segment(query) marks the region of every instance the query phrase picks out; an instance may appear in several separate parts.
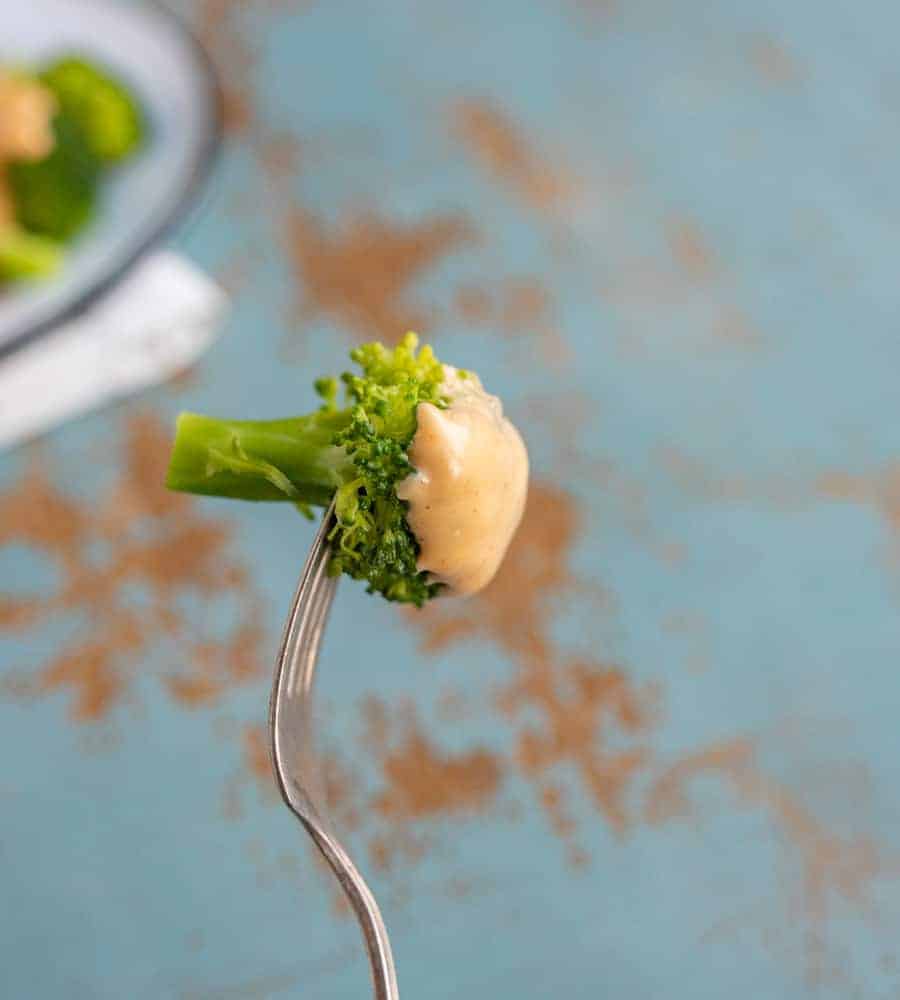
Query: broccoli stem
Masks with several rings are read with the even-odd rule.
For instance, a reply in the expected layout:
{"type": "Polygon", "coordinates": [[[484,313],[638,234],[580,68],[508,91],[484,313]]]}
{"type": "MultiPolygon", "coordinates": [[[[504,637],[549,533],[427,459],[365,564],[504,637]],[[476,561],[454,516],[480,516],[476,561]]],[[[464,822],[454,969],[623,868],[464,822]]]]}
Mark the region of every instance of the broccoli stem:
{"type": "Polygon", "coordinates": [[[192,493],[262,501],[281,501],[327,506],[337,487],[353,478],[355,469],[343,449],[332,444],[334,434],[348,425],[350,412],[323,410],[306,416],[266,421],[231,421],[186,412],[179,417],[167,480],[170,489],[192,493]]]}

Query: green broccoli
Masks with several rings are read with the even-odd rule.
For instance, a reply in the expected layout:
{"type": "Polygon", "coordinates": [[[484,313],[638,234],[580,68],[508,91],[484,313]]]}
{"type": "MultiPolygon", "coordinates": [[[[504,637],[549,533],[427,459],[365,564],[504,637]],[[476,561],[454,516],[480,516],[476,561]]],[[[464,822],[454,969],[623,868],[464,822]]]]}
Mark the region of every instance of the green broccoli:
{"type": "Polygon", "coordinates": [[[114,164],[122,161],[134,152],[143,141],[145,132],[144,114],[136,98],[128,88],[106,70],[79,57],[69,56],[56,61],[44,69],[39,78],[57,99],[61,115],[77,124],[92,155],[102,164],[114,164]]]}
{"type": "Polygon", "coordinates": [[[416,408],[423,401],[445,408],[449,401],[442,395],[443,367],[427,345],[417,351],[418,338],[410,332],[393,351],[377,343],[366,344],[350,352],[363,374],[344,373],[345,406],[337,404],[338,382],[333,378],[319,379],[314,385],[324,404],[310,415],[274,421],[226,421],[188,413],[180,415],[167,480],[169,489],[250,500],[282,500],[304,505],[328,506],[334,496],[337,522],[330,536],[333,552],[330,571],[368,581],[368,592],[378,592],[390,600],[421,605],[442,588],[417,569],[418,544],[406,521],[406,503],[396,496],[396,485],[413,471],[406,453],[417,427],[416,408]]]}
{"type": "Polygon", "coordinates": [[[16,226],[0,228],[0,283],[5,282],[36,279],[50,276],[57,271],[62,261],[64,253],[63,248],[54,240],[22,231],[16,226]]]}
{"type": "Polygon", "coordinates": [[[54,120],[54,149],[48,156],[38,161],[13,161],[6,166],[6,175],[17,221],[20,226],[34,233],[64,241],[74,236],[93,215],[99,178],[99,165],[86,144],[79,128],[65,116],[60,114],[54,120]]]}

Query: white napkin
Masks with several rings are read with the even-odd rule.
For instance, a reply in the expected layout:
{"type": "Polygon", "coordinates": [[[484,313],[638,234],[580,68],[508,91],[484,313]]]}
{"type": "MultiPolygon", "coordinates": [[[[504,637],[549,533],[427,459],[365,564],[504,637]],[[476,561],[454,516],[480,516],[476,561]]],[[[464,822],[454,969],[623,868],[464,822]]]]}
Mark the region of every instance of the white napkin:
{"type": "Polygon", "coordinates": [[[185,259],[166,251],[145,258],[92,309],[0,362],[0,450],[36,436],[76,416],[171,377],[190,365],[214,340],[228,307],[226,295],[214,282],[185,259]]]}

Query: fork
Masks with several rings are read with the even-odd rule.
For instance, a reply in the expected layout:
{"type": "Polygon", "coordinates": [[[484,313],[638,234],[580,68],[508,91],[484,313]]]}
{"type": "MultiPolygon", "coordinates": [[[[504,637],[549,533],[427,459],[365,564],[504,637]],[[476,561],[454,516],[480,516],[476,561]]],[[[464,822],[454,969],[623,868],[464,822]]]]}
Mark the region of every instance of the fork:
{"type": "Polygon", "coordinates": [[[329,821],[313,740],[313,682],[317,660],[337,582],[328,572],[330,549],[327,537],[336,522],[333,503],[325,515],[313,543],[292,602],[276,664],[269,713],[271,752],[276,781],[285,803],[303,825],[335,874],[359,922],[368,954],[375,1000],[398,1000],[399,995],[392,953],[387,931],[374,896],[347,852],[335,835],[329,821]]]}

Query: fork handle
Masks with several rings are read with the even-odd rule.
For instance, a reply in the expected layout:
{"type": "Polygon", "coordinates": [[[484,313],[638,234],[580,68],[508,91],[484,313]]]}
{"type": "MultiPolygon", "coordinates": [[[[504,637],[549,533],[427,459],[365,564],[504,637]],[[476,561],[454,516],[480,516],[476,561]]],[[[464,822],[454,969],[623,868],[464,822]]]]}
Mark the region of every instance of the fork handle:
{"type": "Polygon", "coordinates": [[[354,911],[363,934],[368,956],[375,1000],[399,1000],[399,992],[392,952],[385,924],[374,896],[349,856],[340,843],[312,819],[297,814],[336,876],[346,897],[354,911]]]}
{"type": "Polygon", "coordinates": [[[333,871],[358,920],[368,954],[375,1000],[400,1000],[392,952],[386,928],[374,896],[347,852],[331,831],[316,803],[323,802],[313,741],[312,689],[319,652],[336,584],[327,574],[329,551],[327,535],[334,522],[333,505],[327,513],[317,533],[293,600],[277,662],[270,711],[271,750],[276,780],[285,803],[307,831],[333,871]]]}

